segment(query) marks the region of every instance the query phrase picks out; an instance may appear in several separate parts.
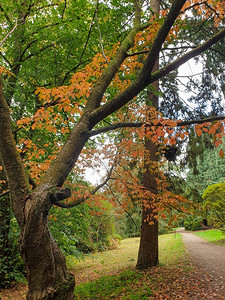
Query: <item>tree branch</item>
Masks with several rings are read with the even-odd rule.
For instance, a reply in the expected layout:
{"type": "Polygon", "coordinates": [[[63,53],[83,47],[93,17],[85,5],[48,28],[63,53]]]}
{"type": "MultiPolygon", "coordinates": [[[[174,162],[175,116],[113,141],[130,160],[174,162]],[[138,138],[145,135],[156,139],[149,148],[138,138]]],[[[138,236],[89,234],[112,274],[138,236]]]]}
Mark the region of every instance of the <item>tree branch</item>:
{"type": "Polygon", "coordinates": [[[165,41],[174,23],[179,15],[182,8],[186,1],[187,0],[175,0],[163,24],[160,29],[159,29],[155,39],[154,40],[150,51],[144,63],[144,65],[140,73],[139,77],[143,80],[149,84],[149,77],[152,71],[156,61],[158,58],[161,49],[163,44],[165,41]]]}
{"type": "Polygon", "coordinates": [[[3,5],[0,5],[0,9],[3,13],[5,17],[9,24],[12,24],[11,20],[8,15],[5,11],[3,7],[1,6],[3,5]]]}
{"type": "Polygon", "coordinates": [[[10,190],[6,191],[0,194],[0,198],[10,193],[10,190]]]}
{"type": "Polygon", "coordinates": [[[0,76],[0,131],[1,135],[0,144],[0,154],[1,160],[8,179],[9,188],[11,192],[12,205],[14,206],[14,212],[17,220],[22,228],[24,221],[24,207],[26,199],[24,197],[24,193],[29,194],[30,190],[29,184],[27,179],[25,170],[23,165],[13,137],[11,125],[10,111],[4,96],[3,87],[0,76]]]}
{"type": "Polygon", "coordinates": [[[12,64],[10,62],[2,52],[0,50],[0,54],[7,64],[12,68],[12,64]]]}
{"type": "Polygon", "coordinates": [[[7,33],[7,34],[0,43],[0,47],[1,47],[7,38],[14,32],[18,25],[18,19],[16,19],[15,22],[15,24],[11,31],[7,33]]]}
{"type": "MultiPolygon", "coordinates": [[[[182,56],[166,66],[152,74],[148,73],[146,66],[148,63],[144,66],[141,72],[137,78],[128,88],[94,111],[91,116],[93,119],[93,123],[96,124],[100,121],[126,104],[132,99],[139,94],[140,90],[141,91],[151,83],[155,82],[180,66],[192,58],[202,53],[216,43],[222,39],[225,35],[225,28],[224,28],[205,42],[200,46],[182,56]]],[[[149,66],[151,71],[151,63],[149,66]]]]}
{"type": "Polygon", "coordinates": [[[134,38],[137,33],[141,28],[141,9],[139,5],[138,6],[138,1],[134,1],[135,3],[135,15],[133,27],[131,30],[122,42],[115,57],[110,62],[100,78],[96,83],[88,99],[86,106],[86,111],[92,111],[100,106],[103,96],[110,83],[119,69],[124,60],[126,59],[128,50],[132,47],[134,42],[134,38]]]}
{"type": "Polygon", "coordinates": [[[107,88],[118,71],[121,65],[127,56],[127,51],[132,47],[136,33],[140,30],[141,26],[141,10],[139,6],[135,4],[135,16],[133,28],[131,30],[124,39],[119,48],[117,53],[104,71],[99,79],[95,84],[89,97],[88,97],[84,112],[76,125],[71,132],[68,139],[62,148],[55,160],[53,164],[51,164],[46,173],[45,176],[43,176],[40,184],[48,184],[51,186],[62,186],[73,167],[79,156],[88,138],[85,134],[88,130],[92,129],[95,124],[92,124],[92,120],[91,115],[94,110],[99,107],[104,94],[107,88]]]}
{"type": "MultiPolygon", "coordinates": [[[[126,89],[118,95],[100,107],[94,110],[91,114],[92,121],[92,125],[96,125],[100,121],[109,115],[125,105],[132,99],[136,96],[146,87],[151,83],[157,80],[152,80],[151,73],[157,59],[162,46],[166,38],[176,19],[180,13],[180,11],[186,1],[187,0],[175,0],[163,24],[159,30],[146,59],[144,65],[139,74],[136,80],[126,89]]],[[[129,49],[129,47],[126,51],[126,56],[129,49]]]]}
{"type": "Polygon", "coordinates": [[[59,202],[61,200],[55,201],[54,200],[53,204],[62,208],[71,208],[76,206],[84,202],[88,199],[89,199],[91,195],[93,195],[105,185],[107,184],[107,183],[111,178],[111,177],[115,164],[113,164],[108,173],[105,179],[102,183],[98,185],[91,191],[89,196],[83,197],[71,203],[67,204],[59,202]]]}
{"type": "MultiPolygon", "coordinates": [[[[102,52],[102,54],[105,59],[108,65],[109,62],[105,54],[104,49],[102,41],[103,43],[103,41],[100,28],[98,20],[98,15],[96,10],[96,16],[95,14],[96,18],[97,26],[99,34],[99,40],[102,52]]],[[[98,4],[98,1],[97,2],[98,4]]]]}
{"type": "Polygon", "coordinates": [[[129,213],[130,212],[126,210],[123,206],[119,199],[112,190],[110,186],[107,184],[108,187],[113,196],[117,199],[116,200],[123,209],[133,223],[135,225],[136,229],[140,229],[139,228],[132,217],[133,216],[129,213]]]}
{"type": "Polygon", "coordinates": [[[221,30],[216,34],[210,38],[205,42],[201,45],[197,47],[191,51],[187,53],[182,56],[158,71],[152,74],[152,81],[155,81],[163,77],[172,71],[176,69],[192,58],[202,53],[206,50],[207,50],[213,45],[225,37],[225,28],[221,30]]]}
{"type": "Polygon", "coordinates": [[[54,46],[54,44],[49,44],[51,45],[47,45],[39,50],[38,52],[34,53],[31,54],[26,56],[22,61],[23,62],[31,58],[31,57],[39,55],[40,53],[48,49],[49,48],[55,47],[54,46]]]}
{"type": "Polygon", "coordinates": [[[58,203],[58,202],[68,198],[71,196],[71,190],[68,188],[57,188],[55,189],[53,190],[55,191],[51,191],[49,197],[52,204],[54,204],[58,203]]]}
{"type": "MultiPolygon", "coordinates": [[[[89,137],[95,136],[109,131],[118,129],[123,128],[139,128],[144,125],[146,126],[144,127],[152,127],[150,126],[158,127],[163,126],[163,127],[167,126],[160,123],[159,123],[156,125],[152,124],[154,123],[146,124],[144,122],[140,123],[128,122],[126,123],[119,123],[110,125],[103,128],[96,129],[86,133],[89,137]]],[[[176,127],[187,126],[195,124],[201,124],[207,122],[211,122],[221,120],[225,120],[225,116],[216,116],[214,117],[210,117],[202,119],[193,120],[187,121],[183,121],[177,122],[177,123],[176,127]]]]}

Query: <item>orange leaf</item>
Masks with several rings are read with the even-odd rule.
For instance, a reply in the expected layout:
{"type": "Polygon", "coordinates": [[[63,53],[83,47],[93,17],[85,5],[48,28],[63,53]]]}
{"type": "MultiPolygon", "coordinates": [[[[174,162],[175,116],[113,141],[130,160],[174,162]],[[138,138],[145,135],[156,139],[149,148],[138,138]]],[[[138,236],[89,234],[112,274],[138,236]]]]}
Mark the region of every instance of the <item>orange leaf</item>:
{"type": "Polygon", "coordinates": [[[176,139],[173,137],[172,136],[169,142],[169,143],[171,146],[176,144],[176,139]]]}
{"type": "Polygon", "coordinates": [[[224,157],[224,153],[223,149],[220,149],[219,154],[222,159],[224,157]]]}
{"type": "Polygon", "coordinates": [[[220,140],[216,140],[218,141],[214,141],[216,142],[214,143],[217,148],[221,143],[222,145],[222,141],[220,140]]]}
{"type": "Polygon", "coordinates": [[[198,136],[201,136],[202,134],[202,130],[199,130],[196,132],[198,136]]]}
{"type": "Polygon", "coordinates": [[[185,134],[183,133],[181,133],[180,136],[181,139],[184,139],[185,138],[185,134]]]}

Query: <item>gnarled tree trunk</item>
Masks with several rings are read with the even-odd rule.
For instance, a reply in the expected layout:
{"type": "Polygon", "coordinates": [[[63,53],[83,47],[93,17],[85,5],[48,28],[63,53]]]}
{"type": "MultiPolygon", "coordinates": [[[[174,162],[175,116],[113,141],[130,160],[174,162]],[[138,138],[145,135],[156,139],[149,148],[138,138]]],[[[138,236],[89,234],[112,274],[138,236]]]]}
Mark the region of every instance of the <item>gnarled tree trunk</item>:
{"type": "Polygon", "coordinates": [[[27,278],[29,285],[29,292],[27,296],[27,300],[46,299],[54,299],[58,300],[63,299],[73,299],[73,292],[75,284],[74,276],[68,272],[64,257],[61,251],[51,235],[48,228],[48,212],[51,206],[51,199],[49,199],[50,192],[43,187],[36,190],[26,202],[25,209],[25,223],[21,231],[21,254],[26,265],[27,278]],[[41,204],[46,203],[46,206],[41,204]]]}
{"type": "MultiPolygon", "coordinates": [[[[3,195],[3,192],[0,198],[0,288],[5,286],[10,282],[7,282],[7,273],[11,271],[10,260],[10,256],[11,252],[9,239],[10,219],[10,203],[9,194],[7,194],[3,195]]],[[[6,179],[4,175],[3,170],[0,170],[0,188],[1,186],[0,192],[5,191],[8,189],[7,183],[5,182],[5,178],[6,179]]],[[[1,165],[1,160],[0,162],[0,167],[1,165]]]]}
{"type": "Polygon", "coordinates": [[[0,145],[0,158],[7,175],[7,179],[11,193],[11,199],[13,211],[15,215],[21,230],[20,247],[22,257],[26,266],[27,276],[29,287],[29,292],[26,299],[32,300],[53,299],[58,300],[67,299],[69,300],[73,298],[73,292],[75,283],[74,276],[68,272],[65,260],[62,253],[49,232],[47,224],[49,210],[58,194],[60,194],[60,201],[63,196],[68,197],[68,191],[56,187],[56,192],[52,189],[52,185],[43,183],[37,187],[34,191],[30,190],[29,182],[20,157],[15,145],[13,138],[11,125],[10,112],[3,94],[3,88],[0,79],[0,130],[1,134],[0,145]]]}

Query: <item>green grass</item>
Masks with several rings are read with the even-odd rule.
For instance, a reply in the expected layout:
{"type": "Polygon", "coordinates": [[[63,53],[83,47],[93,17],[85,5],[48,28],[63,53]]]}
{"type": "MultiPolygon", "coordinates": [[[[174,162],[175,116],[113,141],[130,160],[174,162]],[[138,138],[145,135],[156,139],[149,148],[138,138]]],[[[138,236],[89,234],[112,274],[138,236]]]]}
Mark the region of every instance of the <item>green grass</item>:
{"type": "MultiPolygon", "coordinates": [[[[168,269],[173,269],[175,265],[180,265],[181,260],[183,261],[185,250],[182,242],[182,238],[180,234],[168,234],[159,237],[159,255],[160,265],[154,272],[159,272],[157,276],[152,273],[135,271],[134,268],[136,264],[137,255],[139,244],[139,239],[137,238],[127,239],[122,242],[120,247],[116,250],[96,254],[91,258],[87,258],[87,272],[94,268],[102,275],[101,268],[105,270],[102,274],[106,274],[106,268],[109,274],[114,271],[115,267],[121,267],[120,262],[124,268],[129,268],[126,270],[121,271],[115,275],[106,275],[98,277],[98,279],[77,285],[75,289],[75,299],[114,299],[147,300],[153,293],[154,287],[164,280],[161,274],[161,268],[163,273],[163,268],[168,269]]],[[[81,272],[80,275],[85,276],[83,272],[85,267],[85,260],[76,266],[76,272],[79,278],[79,268],[81,272]]],[[[168,274],[174,274],[170,270],[168,274]]]]}
{"type": "Polygon", "coordinates": [[[173,234],[168,234],[160,236],[159,237],[159,263],[163,265],[172,265],[180,262],[178,261],[183,257],[185,253],[185,249],[184,245],[182,241],[182,236],[178,233],[171,233],[173,234]]]}
{"type": "Polygon", "coordinates": [[[194,234],[208,241],[216,244],[225,245],[225,233],[218,229],[211,229],[213,230],[208,230],[196,232],[194,234]]]}
{"type": "Polygon", "coordinates": [[[87,284],[81,284],[75,288],[75,299],[110,299],[115,298],[122,295],[122,299],[146,299],[143,297],[147,297],[152,295],[152,291],[146,286],[141,292],[138,287],[138,289],[134,288],[145,275],[136,271],[131,270],[127,270],[123,272],[116,276],[104,276],[95,281],[86,283],[87,284]]]}

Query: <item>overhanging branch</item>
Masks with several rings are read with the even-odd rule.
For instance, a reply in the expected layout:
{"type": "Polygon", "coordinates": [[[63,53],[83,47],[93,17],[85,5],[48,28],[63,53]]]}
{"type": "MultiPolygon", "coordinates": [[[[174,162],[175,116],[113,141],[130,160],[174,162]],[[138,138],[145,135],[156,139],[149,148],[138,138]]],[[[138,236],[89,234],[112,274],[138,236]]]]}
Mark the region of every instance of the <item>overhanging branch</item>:
{"type": "MultiPolygon", "coordinates": [[[[156,125],[152,123],[145,124],[144,122],[136,123],[132,122],[128,122],[126,123],[119,123],[108,126],[94,130],[91,131],[87,133],[89,137],[95,136],[99,134],[114,130],[122,128],[139,128],[144,125],[147,127],[152,126],[158,127],[161,126],[165,127],[166,125],[160,123],[160,122],[156,125]]],[[[207,122],[211,122],[221,120],[225,120],[225,116],[218,116],[214,117],[210,117],[202,119],[186,121],[183,121],[177,122],[177,125],[175,127],[187,126],[195,124],[201,124],[207,122]]]]}
{"type": "Polygon", "coordinates": [[[213,45],[225,37],[225,28],[221,30],[216,34],[214,35],[201,45],[190,51],[166,66],[158,71],[152,74],[152,82],[153,82],[165,76],[172,71],[176,69],[192,58],[197,56],[207,50],[213,45]]]}

